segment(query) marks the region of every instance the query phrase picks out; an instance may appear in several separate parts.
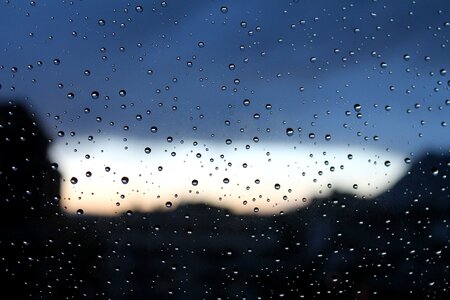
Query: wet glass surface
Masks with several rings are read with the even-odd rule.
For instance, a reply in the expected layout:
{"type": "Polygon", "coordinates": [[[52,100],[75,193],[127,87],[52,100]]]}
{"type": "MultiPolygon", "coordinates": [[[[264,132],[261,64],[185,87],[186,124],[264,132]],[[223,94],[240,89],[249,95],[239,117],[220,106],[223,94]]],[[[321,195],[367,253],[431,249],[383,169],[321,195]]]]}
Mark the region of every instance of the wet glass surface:
{"type": "Polygon", "coordinates": [[[41,1],[19,2],[7,0],[0,3],[0,198],[0,274],[1,286],[16,299],[118,299],[139,298],[180,299],[297,299],[301,298],[384,299],[408,297],[443,299],[449,292],[449,240],[450,96],[449,59],[450,5],[447,1],[130,1],[41,1]]]}

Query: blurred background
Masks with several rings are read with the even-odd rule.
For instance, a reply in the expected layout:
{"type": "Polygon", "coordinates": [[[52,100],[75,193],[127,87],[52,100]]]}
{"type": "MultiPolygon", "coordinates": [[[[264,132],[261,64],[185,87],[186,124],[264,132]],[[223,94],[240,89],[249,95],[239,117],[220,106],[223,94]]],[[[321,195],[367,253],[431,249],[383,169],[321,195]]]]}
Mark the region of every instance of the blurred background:
{"type": "Polygon", "coordinates": [[[41,1],[19,2],[7,0],[0,3],[0,163],[0,205],[4,214],[0,228],[0,276],[11,298],[67,299],[71,298],[266,299],[330,298],[385,299],[412,296],[441,299],[449,292],[449,185],[450,149],[449,120],[450,98],[449,57],[450,5],[447,1],[273,1],[116,1],[41,1]]]}

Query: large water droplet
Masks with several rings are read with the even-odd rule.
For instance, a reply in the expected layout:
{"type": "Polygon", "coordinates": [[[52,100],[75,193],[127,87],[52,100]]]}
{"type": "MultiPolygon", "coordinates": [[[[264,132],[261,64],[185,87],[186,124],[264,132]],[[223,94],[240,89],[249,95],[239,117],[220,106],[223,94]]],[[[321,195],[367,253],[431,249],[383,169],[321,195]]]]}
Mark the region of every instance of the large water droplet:
{"type": "Polygon", "coordinates": [[[295,131],[291,128],[287,128],[286,131],[286,135],[289,136],[293,136],[294,132],[295,131]]]}

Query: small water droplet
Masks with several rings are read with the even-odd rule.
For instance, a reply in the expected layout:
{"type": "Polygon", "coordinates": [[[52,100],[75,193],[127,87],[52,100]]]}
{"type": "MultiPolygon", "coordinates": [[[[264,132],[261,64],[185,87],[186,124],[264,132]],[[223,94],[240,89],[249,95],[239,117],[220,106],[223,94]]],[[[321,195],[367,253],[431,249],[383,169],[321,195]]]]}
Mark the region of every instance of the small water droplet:
{"type": "Polygon", "coordinates": [[[439,169],[435,167],[434,167],[431,169],[432,175],[437,176],[439,173],[439,169]]]}
{"type": "Polygon", "coordinates": [[[135,7],[135,11],[139,13],[143,12],[143,10],[144,10],[142,6],[139,5],[135,7]]]}
{"type": "Polygon", "coordinates": [[[99,92],[97,91],[92,91],[91,94],[92,99],[98,99],[99,97],[99,92]]]}
{"type": "Polygon", "coordinates": [[[294,132],[295,131],[291,128],[287,128],[286,131],[286,135],[289,136],[293,136],[294,132]]]}

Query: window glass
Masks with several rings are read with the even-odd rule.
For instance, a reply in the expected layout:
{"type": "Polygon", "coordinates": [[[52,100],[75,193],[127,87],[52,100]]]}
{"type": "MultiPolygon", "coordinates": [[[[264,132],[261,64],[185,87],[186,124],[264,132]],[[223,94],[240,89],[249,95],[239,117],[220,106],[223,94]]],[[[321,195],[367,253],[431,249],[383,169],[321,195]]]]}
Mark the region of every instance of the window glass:
{"type": "Polygon", "coordinates": [[[450,5],[447,1],[299,1],[1,1],[0,10],[0,206],[4,216],[0,222],[0,277],[6,292],[18,298],[65,299],[69,298],[286,299],[335,297],[363,299],[414,297],[440,298],[449,293],[449,217],[450,119],[449,69],[450,5]]]}

